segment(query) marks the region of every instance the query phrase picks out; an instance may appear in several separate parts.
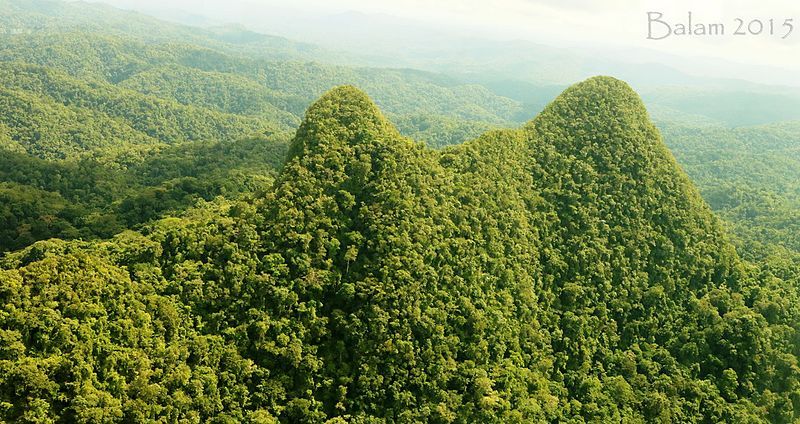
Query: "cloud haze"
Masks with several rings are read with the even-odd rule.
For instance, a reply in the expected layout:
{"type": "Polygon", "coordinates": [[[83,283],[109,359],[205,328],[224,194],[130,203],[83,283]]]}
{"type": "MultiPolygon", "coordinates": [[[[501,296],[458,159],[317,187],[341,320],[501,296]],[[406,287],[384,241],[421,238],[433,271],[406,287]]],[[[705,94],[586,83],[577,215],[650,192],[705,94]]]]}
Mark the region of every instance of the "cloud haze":
{"type": "Polygon", "coordinates": [[[270,0],[259,1],[249,0],[106,0],[102,2],[138,10],[175,9],[230,22],[246,18],[246,24],[260,19],[265,24],[257,30],[268,32],[271,27],[289,27],[291,23],[281,22],[275,16],[308,13],[320,15],[356,11],[369,14],[379,13],[413,20],[442,28],[469,31],[496,38],[513,38],[550,43],[563,43],[568,46],[590,42],[619,47],[637,47],[686,56],[713,57],[753,65],[767,65],[800,70],[800,4],[793,0],[770,0],[757,2],[741,0],[698,1],[610,0],[601,2],[580,0],[501,0],[490,2],[478,0],[394,0],[390,1],[372,0],[295,0],[290,4],[284,1],[270,0]],[[728,34],[735,30],[734,18],[759,19],[766,23],[773,18],[778,26],[786,19],[794,19],[795,32],[785,41],[778,36],[672,37],[659,41],[647,40],[647,11],[662,11],[666,19],[676,22],[686,22],[687,11],[692,11],[696,22],[725,22],[728,34]]]}

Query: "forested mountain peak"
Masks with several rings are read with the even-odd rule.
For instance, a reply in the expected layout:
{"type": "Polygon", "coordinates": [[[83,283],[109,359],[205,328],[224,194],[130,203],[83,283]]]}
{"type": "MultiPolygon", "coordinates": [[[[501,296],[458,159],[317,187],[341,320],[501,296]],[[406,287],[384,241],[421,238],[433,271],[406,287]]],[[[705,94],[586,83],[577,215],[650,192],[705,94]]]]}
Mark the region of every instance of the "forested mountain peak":
{"type": "Polygon", "coordinates": [[[637,93],[625,82],[609,77],[593,77],[568,88],[525,127],[538,169],[537,173],[543,195],[558,208],[563,234],[571,233],[563,243],[577,249],[596,235],[603,239],[602,245],[638,249],[642,256],[630,264],[643,260],[639,266],[648,269],[650,284],[679,275],[695,284],[695,288],[704,291],[709,287],[724,283],[736,273],[736,254],[729,245],[719,223],[664,144],[660,134],[649,118],[646,108],[637,93]],[[676,275],[659,275],[666,268],[676,275]],[[701,260],[704,266],[694,266],[701,260]]]}
{"type": "MultiPolygon", "coordinates": [[[[456,147],[437,152],[399,138],[364,94],[351,87],[335,88],[310,108],[294,143],[306,147],[306,154],[289,158],[275,191],[261,208],[266,251],[278,253],[303,302],[326,305],[317,313],[331,317],[318,351],[326,365],[323,380],[344,382],[336,389],[320,389],[318,399],[348,393],[342,407],[354,416],[407,417],[421,421],[448,421],[456,416],[470,422],[553,420],[571,416],[611,422],[631,411],[643,421],[737,420],[754,407],[748,393],[773,391],[796,377],[792,372],[768,381],[756,377],[766,372],[758,358],[781,354],[783,348],[765,341],[758,329],[763,323],[737,291],[753,285],[710,211],[665,147],[637,94],[625,82],[600,76],[580,83],[565,91],[524,129],[495,131],[456,147]],[[683,386],[681,394],[664,394],[659,385],[665,381],[683,386]],[[716,375],[737,376],[735,391],[716,375]],[[414,405],[440,405],[434,410],[414,405]],[[557,405],[555,398],[571,399],[557,405]]],[[[324,401],[320,407],[326,416],[337,413],[324,401]]],[[[769,414],[782,414],[782,405],[771,405],[769,414]]]]}
{"type": "Polygon", "coordinates": [[[611,77],[597,76],[573,85],[567,89],[554,100],[526,126],[533,133],[549,141],[565,153],[569,152],[580,155],[591,155],[601,150],[616,156],[661,144],[660,136],[651,122],[644,104],[638,94],[625,82],[611,77]],[[630,146],[632,136],[638,138],[637,142],[646,145],[630,146]]]}
{"type": "Polygon", "coordinates": [[[325,93],[314,103],[309,107],[292,143],[289,157],[305,152],[306,153],[332,148],[372,143],[377,139],[396,138],[400,135],[383,115],[367,94],[351,85],[342,85],[334,88],[325,93]]]}
{"type": "Polygon", "coordinates": [[[792,421],[800,373],[793,345],[795,316],[768,287],[775,282],[748,274],[725,239],[719,225],[664,146],[639,99],[625,83],[609,78],[594,78],[569,88],[525,128],[493,131],[462,145],[435,151],[400,135],[365,93],[351,86],[334,87],[309,107],[291,145],[290,152],[272,188],[242,201],[217,200],[183,216],[156,222],[141,233],[127,231],[105,242],[41,242],[7,257],[0,266],[0,324],[5,332],[0,340],[0,399],[8,406],[0,411],[4,420],[90,421],[89,417],[145,421],[171,420],[265,422],[702,422],[792,421]]]}

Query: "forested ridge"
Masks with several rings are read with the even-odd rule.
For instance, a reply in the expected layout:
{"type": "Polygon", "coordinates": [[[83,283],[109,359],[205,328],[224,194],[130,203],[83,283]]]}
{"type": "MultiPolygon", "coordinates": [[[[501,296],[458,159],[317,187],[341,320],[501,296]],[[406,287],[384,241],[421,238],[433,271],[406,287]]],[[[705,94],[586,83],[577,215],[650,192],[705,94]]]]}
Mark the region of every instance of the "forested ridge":
{"type": "MultiPolygon", "coordinates": [[[[107,236],[166,213],[180,212],[199,199],[209,200],[237,186],[236,178],[269,179],[280,160],[258,163],[246,150],[256,145],[245,140],[268,139],[281,152],[309,104],[331,86],[350,83],[367,91],[404,135],[436,147],[458,144],[494,128],[519,126],[563,88],[500,80],[470,83],[456,77],[404,69],[369,68],[355,65],[357,58],[276,37],[257,34],[238,27],[203,29],[181,26],[100,5],[41,0],[27,1],[7,0],[1,3],[0,61],[3,85],[0,96],[4,112],[0,120],[0,149],[16,153],[3,157],[7,196],[20,184],[16,201],[29,204],[4,215],[16,217],[5,226],[0,252],[21,248],[39,239],[107,236]],[[248,159],[245,165],[206,156],[212,169],[208,173],[197,166],[184,170],[175,162],[168,177],[142,180],[127,168],[148,169],[142,163],[161,162],[160,152],[180,151],[191,156],[192,145],[227,144],[246,146],[231,156],[248,159]],[[40,175],[47,167],[81,169],[82,175],[71,175],[70,190],[52,190],[47,178],[19,178],[29,172],[40,175]],[[120,218],[119,203],[146,202],[147,219],[120,218]],[[65,208],[31,204],[24,192],[65,198],[65,208]],[[197,178],[201,187],[184,181],[167,181],[186,177],[197,178]],[[225,177],[224,167],[248,170],[225,177]],[[25,170],[35,162],[26,156],[45,158],[34,169],[25,170]],[[155,194],[169,192],[166,203],[155,194]]],[[[776,191],[774,184],[790,184],[800,176],[792,150],[796,132],[775,124],[738,130],[741,135],[731,135],[718,119],[732,120],[737,125],[748,124],[744,109],[731,114],[709,107],[719,93],[676,88],[647,92],[648,106],[668,144],[716,212],[721,213],[746,250],[774,251],[775,240],[791,251],[797,220],[792,206],[764,206],[784,203],[783,190],[765,197],[763,193],[776,191]],[[733,213],[711,198],[722,183],[746,196],[748,214],[733,213]],[[750,182],[739,177],[746,168],[749,175],[759,175],[770,167],[765,164],[776,159],[787,172],[750,182]],[[725,140],[753,135],[750,149],[739,149],[725,140]],[[785,144],[784,151],[757,152],[758,145],[774,142],[785,144]],[[682,111],[675,110],[684,96],[701,100],[682,111]],[[720,152],[730,155],[727,166],[716,167],[720,152]],[[708,117],[693,114],[708,109],[708,117]]],[[[730,100],[731,107],[742,108],[742,93],[730,100]]],[[[756,121],[779,119],[782,115],[756,117],[756,121]]],[[[237,147],[219,147],[230,152],[237,147]]]]}
{"type": "Polygon", "coordinates": [[[216,200],[180,217],[156,222],[141,233],[125,232],[105,242],[41,242],[3,259],[3,411],[7,420],[102,421],[106,420],[277,421],[295,422],[356,421],[503,422],[550,421],[791,422],[797,400],[797,288],[740,260],[714,217],[666,149],[637,95],[619,80],[596,77],[569,89],[522,129],[491,132],[463,145],[435,151],[401,136],[362,92],[346,86],[325,94],[308,111],[290,145],[286,162],[271,189],[244,202],[216,200]]]}
{"type": "Polygon", "coordinates": [[[0,422],[423,422],[460,423],[557,422],[792,423],[800,419],[800,280],[798,123],[745,126],[774,116],[746,116],[732,98],[731,111],[703,111],[719,92],[645,92],[664,101],[647,105],[623,80],[598,76],[566,88],[501,81],[475,82],[451,75],[361,66],[359,58],[234,27],[203,29],[181,26],[96,4],[0,0],[0,422]],[[698,105],[677,110],[685,96],[700,98],[698,105]]]}

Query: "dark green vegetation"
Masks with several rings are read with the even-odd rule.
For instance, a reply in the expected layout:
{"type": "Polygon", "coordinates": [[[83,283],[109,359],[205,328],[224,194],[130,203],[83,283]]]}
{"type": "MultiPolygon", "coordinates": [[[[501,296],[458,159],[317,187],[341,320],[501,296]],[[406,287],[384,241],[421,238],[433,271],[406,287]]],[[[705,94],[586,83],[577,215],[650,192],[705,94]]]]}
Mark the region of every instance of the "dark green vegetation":
{"type": "Polygon", "coordinates": [[[0,421],[13,422],[779,422],[800,420],[800,278],[798,125],[791,123],[736,129],[723,128],[718,121],[759,122],[775,116],[737,117],[735,113],[712,113],[700,104],[717,102],[710,94],[692,108],[681,108],[676,96],[653,105],[670,154],[636,93],[616,78],[593,78],[567,89],[501,80],[483,81],[480,86],[432,73],[324,64],[344,57],[318,48],[234,28],[192,29],[88,4],[0,0],[0,371],[0,421]]]}
{"type": "Polygon", "coordinates": [[[16,152],[4,152],[0,157],[0,180],[5,181],[0,187],[0,250],[16,250],[38,240],[54,237],[66,239],[108,237],[168,213],[178,212],[192,206],[200,199],[210,200],[218,196],[234,197],[268,188],[271,184],[275,169],[282,163],[286,150],[286,142],[280,137],[255,137],[227,143],[197,143],[164,149],[147,159],[122,169],[91,158],[74,161],[51,162],[16,152]]]}
{"type": "Polygon", "coordinates": [[[332,422],[341,421],[515,422],[538,421],[788,422],[798,416],[798,292],[787,282],[743,263],[726,240],[717,222],[661,142],[637,95],[617,79],[596,78],[570,88],[521,130],[494,131],[460,146],[434,151],[401,136],[362,92],[347,86],[330,91],[311,107],[289,148],[288,158],[272,189],[246,202],[211,202],[183,216],[150,224],[143,234],[125,232],[106,242],[41,242],[4,258],[3,285],[2,394],[5,419],[77,421],[147,420],[332,422]]]}

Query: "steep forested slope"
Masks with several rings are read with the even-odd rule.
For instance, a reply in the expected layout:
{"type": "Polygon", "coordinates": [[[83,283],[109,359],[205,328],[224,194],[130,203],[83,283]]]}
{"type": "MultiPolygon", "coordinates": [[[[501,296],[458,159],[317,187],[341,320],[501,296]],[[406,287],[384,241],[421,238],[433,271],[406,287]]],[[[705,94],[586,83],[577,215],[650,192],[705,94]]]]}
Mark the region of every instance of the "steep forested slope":
{"type": "Polygon", "coordinates": [[[712,215],[662,143],[638,96],[618,79],[595,78],[571,87],[522,129],[495,131],[462,145],[436,151],[401,136],[365,94],[349,86],[331,90],[310,107],[289,148],[287,160],[272,189],[247,202],[212,202],[184,216],[157,222],[141,234],[126,232],[105,243],[41,242],[5,258],[0,272],[3,332],[0,341],[0,399],[5,420],[160,420],[282,422],[559,422],[789,422],[798,417],[798,291],[770,273],[760,273],[740,261],[712,215]]]}

